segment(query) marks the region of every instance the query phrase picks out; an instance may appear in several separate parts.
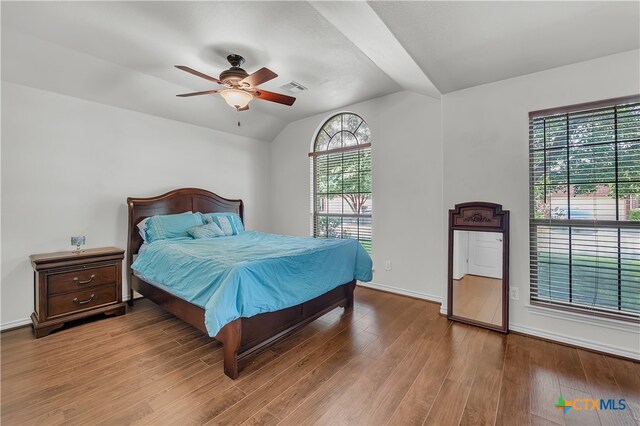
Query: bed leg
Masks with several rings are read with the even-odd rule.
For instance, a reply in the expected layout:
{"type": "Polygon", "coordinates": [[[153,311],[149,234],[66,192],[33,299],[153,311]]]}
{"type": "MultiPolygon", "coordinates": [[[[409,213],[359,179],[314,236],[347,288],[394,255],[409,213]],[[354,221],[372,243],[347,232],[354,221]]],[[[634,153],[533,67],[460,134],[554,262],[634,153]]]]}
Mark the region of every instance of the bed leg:
{"type": "Polygon", "coordinates": [[[132,285],[132,281],[133,277],[132,274],[131,274],[127,276],[127,286],[128,296],[127,304],[130,308],[134,306],[134,300],[133,295],[134,293],[132,285]]]}
{"type": "Polygon", "coordinates": [[[129,295],[129,297],[127,301],[127,303],[129,307],[133,307],[134,305],[133,289],[130,288],[128,291],[129,295]]]}
{"type": "Polygon", "coordinates": [[[346,290],[347,292],[347,296],[345,306],[345,311],[349,311],[353,309],[354,303],[354,291],[356,286],[356,282],[354,279],[353,281],[349,283],[346,290]]]}
{"type": "Polygon", "coordinates": [[[223,343],[224,371],[227,376],[235,380],[238,376],[238,366],[237,355],[241,341],[241,319],[236,319],[223,327],[215,338],[223,343]]]}

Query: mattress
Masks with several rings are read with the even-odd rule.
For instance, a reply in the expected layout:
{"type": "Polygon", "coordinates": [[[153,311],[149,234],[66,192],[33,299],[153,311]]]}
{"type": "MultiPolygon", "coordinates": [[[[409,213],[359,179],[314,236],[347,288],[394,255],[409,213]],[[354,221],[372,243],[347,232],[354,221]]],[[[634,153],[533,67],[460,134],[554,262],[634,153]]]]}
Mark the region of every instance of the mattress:
{"type": "Polygon", "coordinates": [[[201,239],[159,240],[146,245],[145,251],[140,252],[131,267],[135,273],[144,280],[204,309],[205,313],[205,325],[210,336],[215,336],[224,325],[240,317],[248,317],[267,312],[271,312],[294,306],[319,296],[338,286],[354,280],[367,281],[372,280],[372,260],[357,240],[349,239],[321,239],[286,236],[248,231],[235,236],[201,239]]]}

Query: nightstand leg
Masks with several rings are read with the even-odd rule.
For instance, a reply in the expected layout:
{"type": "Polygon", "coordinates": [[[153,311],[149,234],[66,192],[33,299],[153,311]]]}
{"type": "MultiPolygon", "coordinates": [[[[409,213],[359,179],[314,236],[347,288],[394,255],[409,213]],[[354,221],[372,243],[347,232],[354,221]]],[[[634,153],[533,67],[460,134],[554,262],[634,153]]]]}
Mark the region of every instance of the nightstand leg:
{"type": "Polygon", "coordinates": [[[34,328],[35,336],[37,338],[43,337],[46,336],[52,332],[64,326],[64,322],[56,325],[44,327],[36,328],[34,328]]]}
{"type": "Polygon", "coordinates": [[[40,325],[34,312],[31,316],[35,337],[38,338],[46,336],[52,332],[64,326],[64,322],[51,325],[45,326],[40,325]]]}
{"type": "Polygon", "coordinates": [[[105,312],[105,315],[112,316],[118,316],[122,315],[126,313],[126,309],[124,304],[121,304],[115,309],[114,310],[105,312]]]}

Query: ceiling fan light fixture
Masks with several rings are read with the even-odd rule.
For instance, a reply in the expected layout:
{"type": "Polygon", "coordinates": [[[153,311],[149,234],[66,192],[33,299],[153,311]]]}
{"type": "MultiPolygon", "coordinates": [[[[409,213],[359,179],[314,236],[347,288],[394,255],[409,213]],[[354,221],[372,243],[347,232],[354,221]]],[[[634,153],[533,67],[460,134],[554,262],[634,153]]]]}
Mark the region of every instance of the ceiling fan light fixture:
{"type": "Polygon", "coordinates": [[[253,98],[252,94],[246,91],[232,88],[233,89],[226,89],[221,91],[220,95],[224,98],[228,105],[236,109],[240,109],[246,107],[253,98]]]}

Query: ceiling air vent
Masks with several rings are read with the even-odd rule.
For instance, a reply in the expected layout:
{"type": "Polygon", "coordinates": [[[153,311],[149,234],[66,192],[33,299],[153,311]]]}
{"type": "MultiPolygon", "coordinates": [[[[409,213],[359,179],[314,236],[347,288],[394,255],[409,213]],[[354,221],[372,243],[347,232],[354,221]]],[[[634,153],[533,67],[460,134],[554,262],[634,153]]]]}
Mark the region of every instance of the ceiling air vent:
{"type": "Polygon", "coordinates": [[[298,93],[303,91],[308,90],[306,87],[294,81],[292,81],[288,83],[281,86],[279,87],[282,89],[291,93],[298,93]]]}

